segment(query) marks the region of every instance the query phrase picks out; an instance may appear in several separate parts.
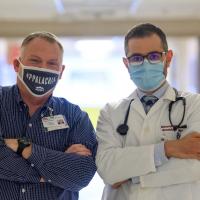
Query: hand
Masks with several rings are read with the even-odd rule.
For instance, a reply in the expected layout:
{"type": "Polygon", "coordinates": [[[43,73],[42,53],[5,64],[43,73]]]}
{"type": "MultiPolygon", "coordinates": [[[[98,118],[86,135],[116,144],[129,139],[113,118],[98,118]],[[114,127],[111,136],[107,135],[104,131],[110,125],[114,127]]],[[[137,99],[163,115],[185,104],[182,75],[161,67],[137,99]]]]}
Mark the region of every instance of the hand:
{"type": "Polygon", "coordinates": [[[118,182],[112,185],[113,190],[114,189],[119,189],[117,188],[121,187],[121,185],[128,182],[130,180],[123,180],[125,181],[118,182]]]}
{"type": "MultiPolygon", "coordinates": [[[[15,152],[17,152],[18,146],[18,139],[4,139],[4,141],[7,147],[14,151],[15,152]]],[[[32,145],[31,145],[27,147],[23,150],[22,155],[23,158],[28,159],[30,156],[32,152],[32,145]]]]}
{"type": "Polygon", "coordinates": [[[85,145],[79,144],[74,144],[72,145],[64,151],[67,153],[75,153],[79,155],[87,156],[91,156],[92,155],[91,151],[87,148],[86,149],[85,145]]]}
{"type": "Polygon", "coordinates": [[[24,149],[22,153],[22,157],[26,159],[27,159],[31,156],[32,152],[32,143],[31,145],[25,148],[24,149]]]}
{"type": "Polygon", "coordinates": [[[17,151],[18,145],[18,139],[4,139],[4,141],[7,147],[11,149],[15,152],[17,151]]]}
{"type": "Polygon", "coordinates": [[[196,159],[200,160],[200,133],[194,132],[193,132],[178,140],[176,140],[166,141],[164,147],[165,145],[165,152],[167,157],[174,157],[184,159],[196,159]]]}

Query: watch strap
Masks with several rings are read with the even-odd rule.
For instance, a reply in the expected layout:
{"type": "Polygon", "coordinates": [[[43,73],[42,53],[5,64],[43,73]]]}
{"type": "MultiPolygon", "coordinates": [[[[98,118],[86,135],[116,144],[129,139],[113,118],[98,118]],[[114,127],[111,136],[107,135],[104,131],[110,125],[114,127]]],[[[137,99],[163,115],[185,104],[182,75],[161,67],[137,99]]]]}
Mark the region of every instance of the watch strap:
{"type": "Polygon", "coordinates": [[[23,140],[19,139],[18,140],[18,145],[17,152],[16,153],[21,156],[22,156],[22,153],[25,148],[29,146],[30,146],[30,141],[29,143],[25,143],[24,140],[23,138],[23,140]]]}

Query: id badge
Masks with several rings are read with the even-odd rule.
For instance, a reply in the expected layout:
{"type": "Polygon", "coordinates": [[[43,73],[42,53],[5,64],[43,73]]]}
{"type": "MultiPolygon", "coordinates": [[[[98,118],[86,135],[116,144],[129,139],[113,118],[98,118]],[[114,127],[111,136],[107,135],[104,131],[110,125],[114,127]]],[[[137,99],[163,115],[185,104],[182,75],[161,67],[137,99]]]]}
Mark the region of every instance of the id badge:
{"type": "Polygon", "coordinates": [[[50,131],[62,129],[69,128],[69,126],[65,118],[65,116],[61,115],[54,115],[47,117],[43,117],[42,120],[43,125],[46,130],[47,128],[47,131],[50,131]]]}

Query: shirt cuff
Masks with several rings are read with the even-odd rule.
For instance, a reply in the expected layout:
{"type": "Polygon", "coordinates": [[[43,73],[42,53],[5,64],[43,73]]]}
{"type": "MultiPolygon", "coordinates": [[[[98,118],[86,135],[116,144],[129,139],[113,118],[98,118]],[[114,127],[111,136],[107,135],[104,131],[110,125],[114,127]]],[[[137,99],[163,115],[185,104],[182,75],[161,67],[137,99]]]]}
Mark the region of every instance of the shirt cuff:
{"type": "Polygon", "coordinates": [[[160,142],[162,143],[155,144],[154,149],[154,158],[155,166],[158,167],[164,164],[168,161],[168,159],[165,154],[164,146],[164,142],[160,142]]]}
{"type": "MultiPolygon", "coordinates": [[[[164,142],[160,142],[162,143],[155,144],[154,147],[154,162],[156,167],[158,167],[162,165],[168,161],[168,159],[165,154],[164,146],[164,142]]],[[[140,178],[139,176],[137,177],[133,177],[132,179],[132,183],[135,184],[139,184],[140,182],[140,178]]]]}
{"type": "Polygon", "coordinates": [[[30,157],[29,156],[28,161],[32,164],[34,164],[37,169],[40,169],[43,165],[45,162],[45,161],[47,154],[47,150],[43,147],[36,145],[32,143],[32,153],[30,157]]]}
{"type": "Polygon", "coordinates": [[[132,183],[135,184],[139,184],[140,183],[140,179],[138,175],[137,177],[133,177],[132,179],[132,183]]]}

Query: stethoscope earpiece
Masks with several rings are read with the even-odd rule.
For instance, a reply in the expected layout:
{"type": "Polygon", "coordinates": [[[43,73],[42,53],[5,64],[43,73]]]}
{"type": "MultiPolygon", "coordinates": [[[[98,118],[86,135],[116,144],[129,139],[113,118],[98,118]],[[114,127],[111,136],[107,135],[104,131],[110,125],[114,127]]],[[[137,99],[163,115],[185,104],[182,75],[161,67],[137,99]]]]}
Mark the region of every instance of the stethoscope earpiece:
{"type": "Polygon", "coordinates": [[[126,135],[128,131],[129,128],[127,124],[122,124],[118,126],[117,131],[120,135],[126,135]]]}

